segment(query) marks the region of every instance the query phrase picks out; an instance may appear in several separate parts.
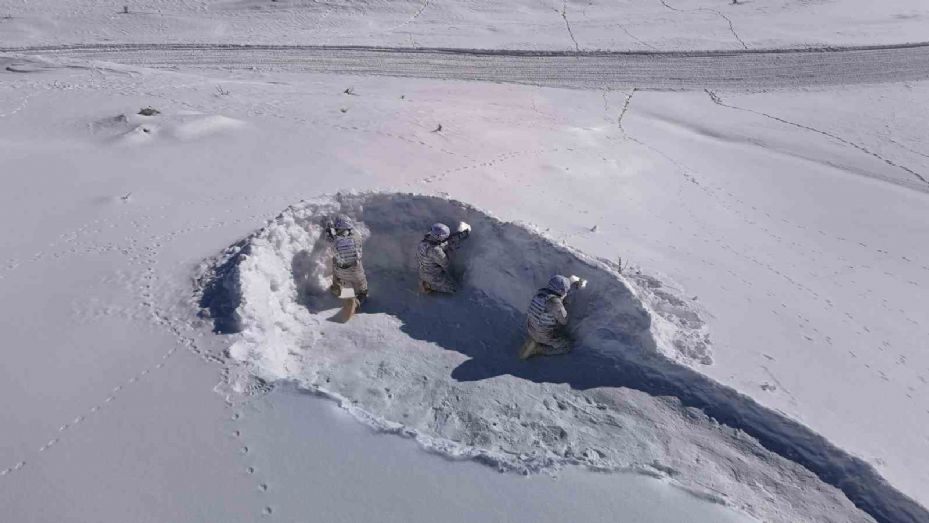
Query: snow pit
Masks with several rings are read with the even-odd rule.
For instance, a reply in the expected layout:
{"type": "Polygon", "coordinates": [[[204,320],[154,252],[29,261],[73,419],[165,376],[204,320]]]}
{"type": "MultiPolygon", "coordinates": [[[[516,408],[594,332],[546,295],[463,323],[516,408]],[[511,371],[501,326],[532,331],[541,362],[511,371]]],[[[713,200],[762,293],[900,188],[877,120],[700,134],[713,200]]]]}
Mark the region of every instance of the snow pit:
{"type": "Polygon", "coordinates": [[[738,507],[766,521],[796,521],[798,516],[819,521],[871,520],[859,508],[883,520],[905,521],[921,509],[888,485],[869,465],[841,451],[812,431],[699,374],[680,361],[707,361],[707,331],[696,309],[653,277],[638,273],[627,279],[611,265],[558,245],[523,225],[503,222],[471,206],[438,197],[375,193],[321,198],[292,206],[255,234],[234,245],[204,268],[198,291],[203,315],[211,319],[216,332],[231,335],[229,385],[236,392],[250,392],[281,380],[334,399],[358,419],[379,430],[413,437],[425,448],[449,458],[474,458],[504,470],[541,471],[571,464],[602,470],[634,470],[665,478],[701,496],[738,507]],[[515,353],[524,339],[524,310],[531,296],[553,273],[576,274],[590,281],[587,288],[568,299],[575,350],[567,356],[519,361],[515,353]],[[365,265],[372,294],[362,310],[347,325],[332,321],[339,303],[326,292],[331,276],[321,220],[338,212],[352,215],[365,241],[365,265]],[[414,247],[434,221],[471,223],[474,232],[453,260],[463,288],[455,296],[427,296],[418,292],[414,247]]]}

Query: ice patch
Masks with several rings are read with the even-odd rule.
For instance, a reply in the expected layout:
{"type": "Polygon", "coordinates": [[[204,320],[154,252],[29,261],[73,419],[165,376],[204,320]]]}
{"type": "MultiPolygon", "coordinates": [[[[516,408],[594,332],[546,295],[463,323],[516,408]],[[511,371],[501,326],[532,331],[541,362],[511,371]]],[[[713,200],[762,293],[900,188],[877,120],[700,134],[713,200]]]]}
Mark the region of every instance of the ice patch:
{"type": "Polygon", "coordinates": [[[504,222],[465,204],[440,198],[397,194],[365,194],[324,198],[292,206],[256,234],[229,248],[200,278],[203,315],[211,317],[218,332],[232,333],[230,387],[239,391],[261,390],[261,384],[285,380],[335,399],[354,416],[377,429],[412,437],[426,448],[449,457],[477,459],[506,470],[540,471],[575,463],[599,470],[634,470],[665,477],[683,488],[737,507],[765,521],[869,521],[845,496],[881,520],[903,521],[921,509],[886,484],[870,466],[846,454],[806,428],[674,361],[706,357],[706,326],[691,303],[653,277],[639,273],[627,279],[612,266],[556,244],[524,226],[504,222]],[[568,307],[576,350],[569,356],[520,361],[514,353],[524,338],[524,310],[533,293],[553,272],[574,273],[589,280],[588,289],[575,295],[568,307]],[[349,324],[331,322],[338,304],[324,292],[330,278],[320,219],[336,213],[349,213],[362,228],[371,298],[349,324]],[[471,223],[474,234],[455,258],[463,289],[455,296],[425,296],[417,292],[414,247],[429,224],[438,221],[471,223]]]}

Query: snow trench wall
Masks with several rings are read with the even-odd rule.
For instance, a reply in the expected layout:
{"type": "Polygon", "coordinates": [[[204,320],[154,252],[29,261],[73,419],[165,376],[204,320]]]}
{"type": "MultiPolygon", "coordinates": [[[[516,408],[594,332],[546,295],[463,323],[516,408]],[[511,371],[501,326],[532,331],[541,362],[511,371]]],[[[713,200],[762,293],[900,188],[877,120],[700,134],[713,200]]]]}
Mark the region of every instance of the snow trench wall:
{"type": "MultiPolygon", "coordinates": [[[[201,305],[219,333],[236,333],[230,355],[263,380],[289,380],[339,399],[353,414],[379,428],[411,435],[436,452],[484,460],[505,468],[532,470],[574,462],[600,469],[641,469],[646,465],[667,473],[682,485],[701,491],[735,492],[754,482],[765,487],[742,495],[753,514],[767,520],[785,520],[782,512],[765,512],[763,498],[779,491],[796,498],[796,486],[806,481],[801,465],[879,522],[929,521],[928,511],[889,485],[871,466],[837,448],[815,432],[671,359],[681,351],[668,345],[694,339],[698,353],[701,337],[686,331],[703,327],[694,321],[669,322],[667,314],[656,314],[651,292],[634,287],[638,284],[660,285],[653,278],[627,280],[611,266],[555,244],[524,226],[500,221],[468,205],[442,198],[395,194],[363,194],[320,199],[291,207],[264,229],[230,248],[201,279],[201,305]],[[320,218],[342,212],[354,217],[365,240],[365,262],[372,298],[348,328],[325,322],[323,313],[336,305],[325,291],[330,279],[320,218]],[[524,308],[534,292],[555,272],[588,278],[589,288],[572,296],[569,308],[576,350],[569,356],[520,362],[514,355],[523,338],[524,308]],[[431,222],[455,223],[462,220],[473,225],[473,235],[456,255],[454,268],[464,284],[456,297],[423,296],[416,291],[415,246],[431,222]],[[717,422],[737,430],[715,434],[726,451],[715,449],[723,469],[759,461],[729,478],[702,478],[706,472],[687,463],[707,430],[712,433],[717,422]],[[557,395],[562,392],[597,392],[601,419],[557,395]],[[536,384],[554,384],[554,408],[504,377],[513,377],[536,384]],[[444,352],[425,352],[413,341],[443,348],[444,352]],[[673,434],[686,419],[693,434],[673,434]],[[501,396],[513,405],[487,406],[501,396]]],[[[805,511],[822,506],[825,520],[844,520],[835,501],[817,501],[828,489],[810,489],[805,511]]]]}
{"type": "MultiPolygon", "coordinates": [[[[523,311],[538,288],[544,286],[553,274],[578,274],[588,279],[589,287],[583,292],[574,293],[569,299],[574,320],[569,326],[573,336],[580,341],[585,339],[596,330],[593,325],[605,326],[615,335],[634,344],[651,344],[650,317],[631,290],[600,263],[580,258],[577,254],[558,248],[521,226],[502,222],[480,211],[445,199],[418,197],[398,200],[394,197],[374,197],[366,200],[361,216],[371,232],[366,244],[372,255],[365,258],[367,268],[374,275],[403,282],[406,288],[415,289],[417,285],[415,247],[423,237],[424,227],[436,221],[454,224],[464,220],[473,226],[473,235],[453,256],[453,271],[457,273],[464,287],[478,291],[496,303],[497,307],[523,311]]],[[[455,321],[454,317],[447,318],[437,317],[436,321],[455,321]]],[[[518,321],[512,326],[518,330],[522,322],[518,321]]]]}
{"type": "MultiPolygon", "coordinates": [[[[475,235],[454,254],[453,267],[465,288],[480,292],[496,305],[515,312],[523,310],[531,297],[555,273],[583,275],[590,282],[589,288],[570,297],[572,334],[580,340],[602,335],[655,350],[650,315],[635,295],[609,266],[552,244],[523,226],[499,221],[485,213],[458,202],[433,197],[372,194],[360,196],[341,196],[338,204],[324,200],[293,208],[277,219],[287,221],[287,227],[268,229],[229,248],[224,263],[215,266],[211,275],[202,281],[204,289],[201,305],[208,311],[218,333],[237,333],[268,323],[279,328],[286,323],[274,320],[292,315],[288,302],[276,307],[266,306],[273,298],[264,287],[265,283],[272,294],[292,282],[298,302],[313,311],[332,304],[326,292],[331,276],[321,222],[322,217],[344,212],[353,216],[364,239],[364,263],[373,296],[366,312],[393,305],[417,289],[415,248],[427,227],[438,220],[453,224],[464,220],[473,226],[475,235]],[[262,278],[243,277],[243,272],[262,273],[262,278]],[[262,307],[255,307],[260,295],[262,307]],[[255,248],[273,244],[271,249],[255,248]]],[[[455,318],[434,317],[436,323],[455,318]]],[[[591,342],[590,347],[603,345],[591,342]]]]}

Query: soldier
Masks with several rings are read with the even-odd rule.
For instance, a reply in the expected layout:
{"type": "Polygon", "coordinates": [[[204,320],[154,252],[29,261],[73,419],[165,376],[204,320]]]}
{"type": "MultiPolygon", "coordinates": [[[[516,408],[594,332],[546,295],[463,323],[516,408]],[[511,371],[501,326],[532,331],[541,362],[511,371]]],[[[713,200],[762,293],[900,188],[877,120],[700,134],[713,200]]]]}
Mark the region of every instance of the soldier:
{"type": "Polygon", "coordinates": [[[547,286],[539,290],[531,300],[527,315],[527,329],[529,338],[520,351],[519,356],[523,360],[535,355],[558,355],[568,353],[571,349],[571,344],[566,332],[568,314],[563,301],[572,290],[585,287],[587,282],[576,276],[567,277],[560,275],[555,275],[549,281],[547,286]]]}
{"type": "Polygon", "coordinates": [[[469,236],[471,228],[468,224],[461,222],[456,232],[452,233],[447,225],[440,223],[434,224],[418,246],[418,260],[421,291],[428,292],[454,293],[458,286],[449,271],[450,261],[449,254],[460,247],[461,242],[469,236]]]}
{"type": "Polygon", "coordinates": [[[354,223],[347,215],[339,215],[334,222],[327,222],[326,227],[327,238],[333,245],[333,280],[330,290],[337,298],[341,295],[343,287],[351,287],[354,291],[359,304],[364,302],[368,294],[368,285],[362,262],[362,242],[360,237],[354,230],[354,223]]]}

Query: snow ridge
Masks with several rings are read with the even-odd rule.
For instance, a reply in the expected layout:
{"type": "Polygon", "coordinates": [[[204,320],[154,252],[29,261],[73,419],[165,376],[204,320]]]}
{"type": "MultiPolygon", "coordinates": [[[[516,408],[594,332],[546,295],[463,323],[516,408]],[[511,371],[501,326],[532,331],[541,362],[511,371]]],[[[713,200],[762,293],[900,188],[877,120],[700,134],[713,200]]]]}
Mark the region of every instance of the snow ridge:
{"type": "MultiPolygon", "coordinates": [[[[709,357],[707,333],[697,311],[654,278],[640,273],[626,278],[610,265],[553,243],[524,226],[502,222],[467,205],[439,198],[392,194],[362,194],[319,199],[290,208],[262,230],[229,249],[201,281],[201,304],[218,331],[234,332],[230,363],[244,371],[228,373],[232,379],[253,377],[270,382],[285,380],[335,399],[361,421],[381,430],[414,438],[426,448],[450,457],[476,459],[506,470],[543,471],[574,463],[600,470],[633,470],[667,478],[677,485],[741,509],[766,521],[832,521],[869,520],[858,508],[878,521],[927,521],[927,511],[886,483],[870,465],[840,450],[811,430],[696,372],[688,366],[709,357]],[[569,304],[577,351],[568,357],[519,362],[513,354],[522,340],[522,309],[535,288],[554,271],[580,274],[592,283],[569,304]],[[324,293],[328,277],[320,217],[346,211],[362,225],[372,297],[364,311],[345,326],[327,320],[336,306],[324,293]],[[453,298],[423,296],[416,292],[412,248],[426,225],[438,219],[469,221],[476,232],[456,259],[465,285],[453,298]]],[[[229,384],[241,390],[249,388],[248,378],[229,384]]]]}

